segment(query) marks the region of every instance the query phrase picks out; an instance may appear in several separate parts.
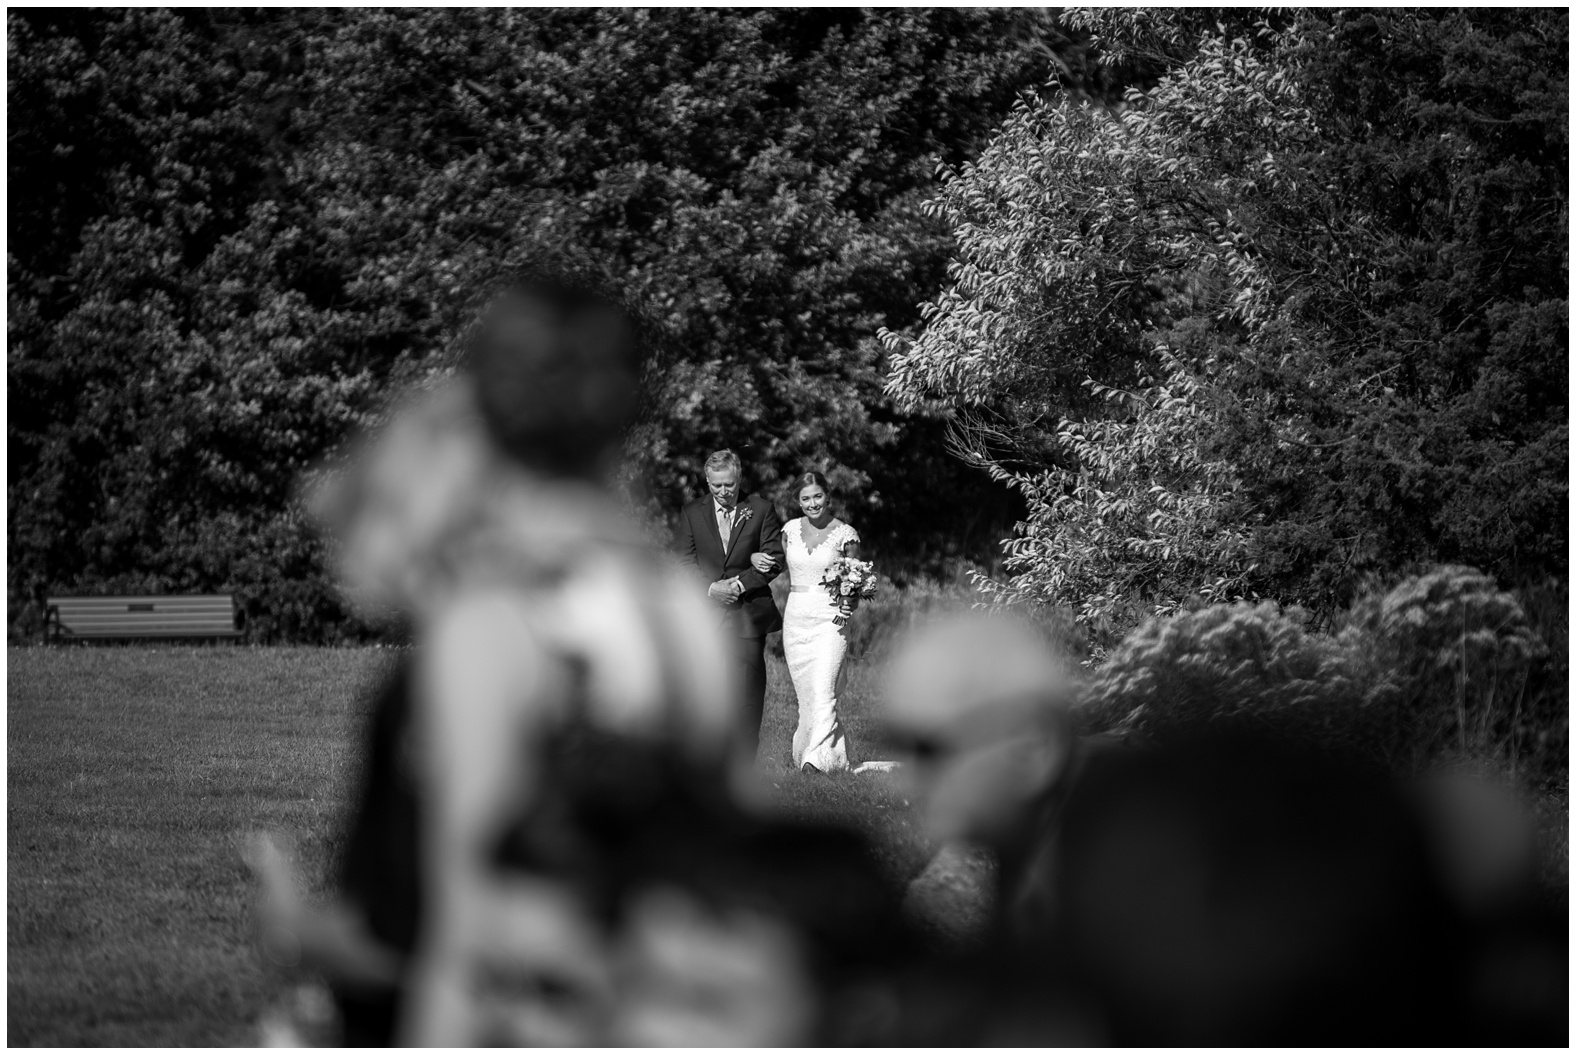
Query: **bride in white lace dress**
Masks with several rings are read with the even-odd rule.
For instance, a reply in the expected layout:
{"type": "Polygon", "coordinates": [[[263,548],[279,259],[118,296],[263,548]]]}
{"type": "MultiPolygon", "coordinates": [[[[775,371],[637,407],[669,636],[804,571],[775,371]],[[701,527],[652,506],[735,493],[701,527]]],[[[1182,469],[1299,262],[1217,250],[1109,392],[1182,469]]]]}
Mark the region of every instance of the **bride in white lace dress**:
{"type": "Polygon", "coordinates": [[[853,527],[831,515],[827,479],[819,473],[809,472],[795,480],[795,494],[804,516],[788,521],[783,528],[784,550],[791,587],[784,613],[783,642],[785,656],[798,701],[798,722],[793,739],[792,754],[795,769],[807,767],[826,773],[851,769],[847,740],[839,712],[839,694],[843,686],[843,663],[847,648],[847,627],[838,627],[834,621],[839,610],[821,581],[829,565],[839,556],[856,556],[860,537],[853,527]]]}

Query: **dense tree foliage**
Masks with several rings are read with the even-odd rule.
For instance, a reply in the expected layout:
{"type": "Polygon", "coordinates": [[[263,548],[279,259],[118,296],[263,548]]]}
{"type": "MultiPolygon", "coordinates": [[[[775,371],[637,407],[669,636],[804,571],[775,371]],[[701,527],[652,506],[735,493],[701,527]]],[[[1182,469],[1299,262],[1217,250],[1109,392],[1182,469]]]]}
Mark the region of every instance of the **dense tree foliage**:
{"type": "Polygon", "coordinates": [[[905,326],[943,274],[951,232],[919,209],[941,163],[961,164],[1024,92],[1046,82],[1060,37],[1043,14],[976,11],[447,10],[208,11],[51,9],[10,14],[9,588],[13,622],[49,590],[238,590],[260,638],[332,636],[342,614],[321,579],[318,552],[289,499],[297,475],[378,408],[392,386],[442,366],[479,293],[504,270],[541,265],[592,272],[617,284],[653,325],[661,352],[648,416],[632,442],[629,481],[653,510],[676,506],[709,448],[739,447],[765,491],[807,465],[827,469],[872,537],[906,537],[911,556],[991,539],[968,529],[990,498],[948,461],[937,425],[896,414],[883,398],[879,325],[905,326]]]}
{"type": "Polygon", "coordinates": [[[1327,615],[1348,603],[1365,579],[1440,560],[1477,565],[1514,584],[1565,572],[1567,491],[1567,13],[1558,10],[1280,12],[1272,21],[1245,11],[1220,20],[1190,12],[1105,10],[1071,15],[1110,61],[1161,73],[1114,105],[1066,94],[1022,102],[981,157],[954,170],[929,208],[955,228],[959,246],[947,289],[926,305],[919,335],[884,334],[894,358],[888,390],[906,406],[948,412],[963,453],[1026,495],[1031,513],[1008,545],[1012,595],[1077,607],[1086,623],[1109,635],[1190,600],[1266,596],[1327,615]]]}
{"type": "Polygon", "coordinates": [[[1075,606],[1098,637],[1187,601],[1260,595],[1333,613],[1369,578],[1431,561],[1470,562],[1512,584],[1564,569],[1566,491],[1566,16],[1556,11],[1103,10],[1099,12],[571,10],[36,10],[9,15],[9,599],[13,624],[50,590],[237,590],[259,637],[332,637],[346,625],[290,497],[295,480],[405,382],[444,367],[478,296],[499,273],[526,265],[586,271],[616,284],[651,323],[658,350],[646,419],[631,440],[626,483],[656,520],[695,486],[700,457],[723,443],[740,448],[766,493],[803,466],[826,468],[882,555],[929,562],[989,548],[1015,487],[1030,513],[1007,549],[1013,593],[1075,606]],[[947,457],[949,438],[986,474],[947,457]]]}

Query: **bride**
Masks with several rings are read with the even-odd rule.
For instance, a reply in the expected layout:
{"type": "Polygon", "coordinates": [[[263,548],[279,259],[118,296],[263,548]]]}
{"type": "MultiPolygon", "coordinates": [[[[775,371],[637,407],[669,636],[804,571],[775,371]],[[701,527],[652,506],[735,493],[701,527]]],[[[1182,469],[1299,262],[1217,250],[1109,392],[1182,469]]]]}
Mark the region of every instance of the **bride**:
{"type": "MultiPolygon", "coordinates": [[[[850,769],[846,736],[839,714],[838,695],[843,686],[843,663],[847,647],[846,628],[834,623],[839,610],[821,581],[829,565],[840,556],[858,557],[859,536],[852,526],[832,516],[829,503],[830,491],[826,477],[817,472],[807,472],[794,480],[794,492],[804,516],[789,521],[783,528],[784,548],[791,587],[784,613],[783,642],[786,660],[798,701],[798,722],[793,739],[792,756],[794,767],[826,773],[850,769]]],[[[751,561],[772,559],[764,554],[754,554],[751,561]]]]}

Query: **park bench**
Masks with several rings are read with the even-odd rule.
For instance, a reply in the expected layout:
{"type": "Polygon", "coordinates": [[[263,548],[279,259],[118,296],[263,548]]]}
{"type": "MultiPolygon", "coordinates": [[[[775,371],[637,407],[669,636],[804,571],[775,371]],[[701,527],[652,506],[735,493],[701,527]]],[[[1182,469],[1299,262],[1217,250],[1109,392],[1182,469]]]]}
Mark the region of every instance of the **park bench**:
{"type": "Polygon", "coordinates": [[[166,595],[145,596],[51,597],[46,602],[46,636],[56,641],[150,638],[236,638],[242,633],[237,627],[237,612],[233,595],[166,595]]]}

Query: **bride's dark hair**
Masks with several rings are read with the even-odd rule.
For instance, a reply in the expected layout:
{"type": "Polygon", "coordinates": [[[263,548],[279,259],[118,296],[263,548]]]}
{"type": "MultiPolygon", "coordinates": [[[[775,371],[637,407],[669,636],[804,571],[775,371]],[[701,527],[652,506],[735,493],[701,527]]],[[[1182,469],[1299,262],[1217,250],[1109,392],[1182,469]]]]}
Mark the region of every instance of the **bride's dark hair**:
{"type": "Polygon", "coordinates": [[[532,277],[509,282],[493,299],[473,333],[466,352],[465,369],[475,378],[477,402],[489,433],[499,447],[522,465],[557,476],[593,477],[632,420],[636,409],[640,377],[640,356],[635,322],[613,299],[594,287],[561,279],[532,277]]]}
{"type": "Polygon", "coordinates": [[[829,495],[833,494],[832,489],[826,477],[818,471],[808,471],[796,477],[792,482],[792,494],[795,499],[803,488],[812,484],[818,486],[829,495]]]}

